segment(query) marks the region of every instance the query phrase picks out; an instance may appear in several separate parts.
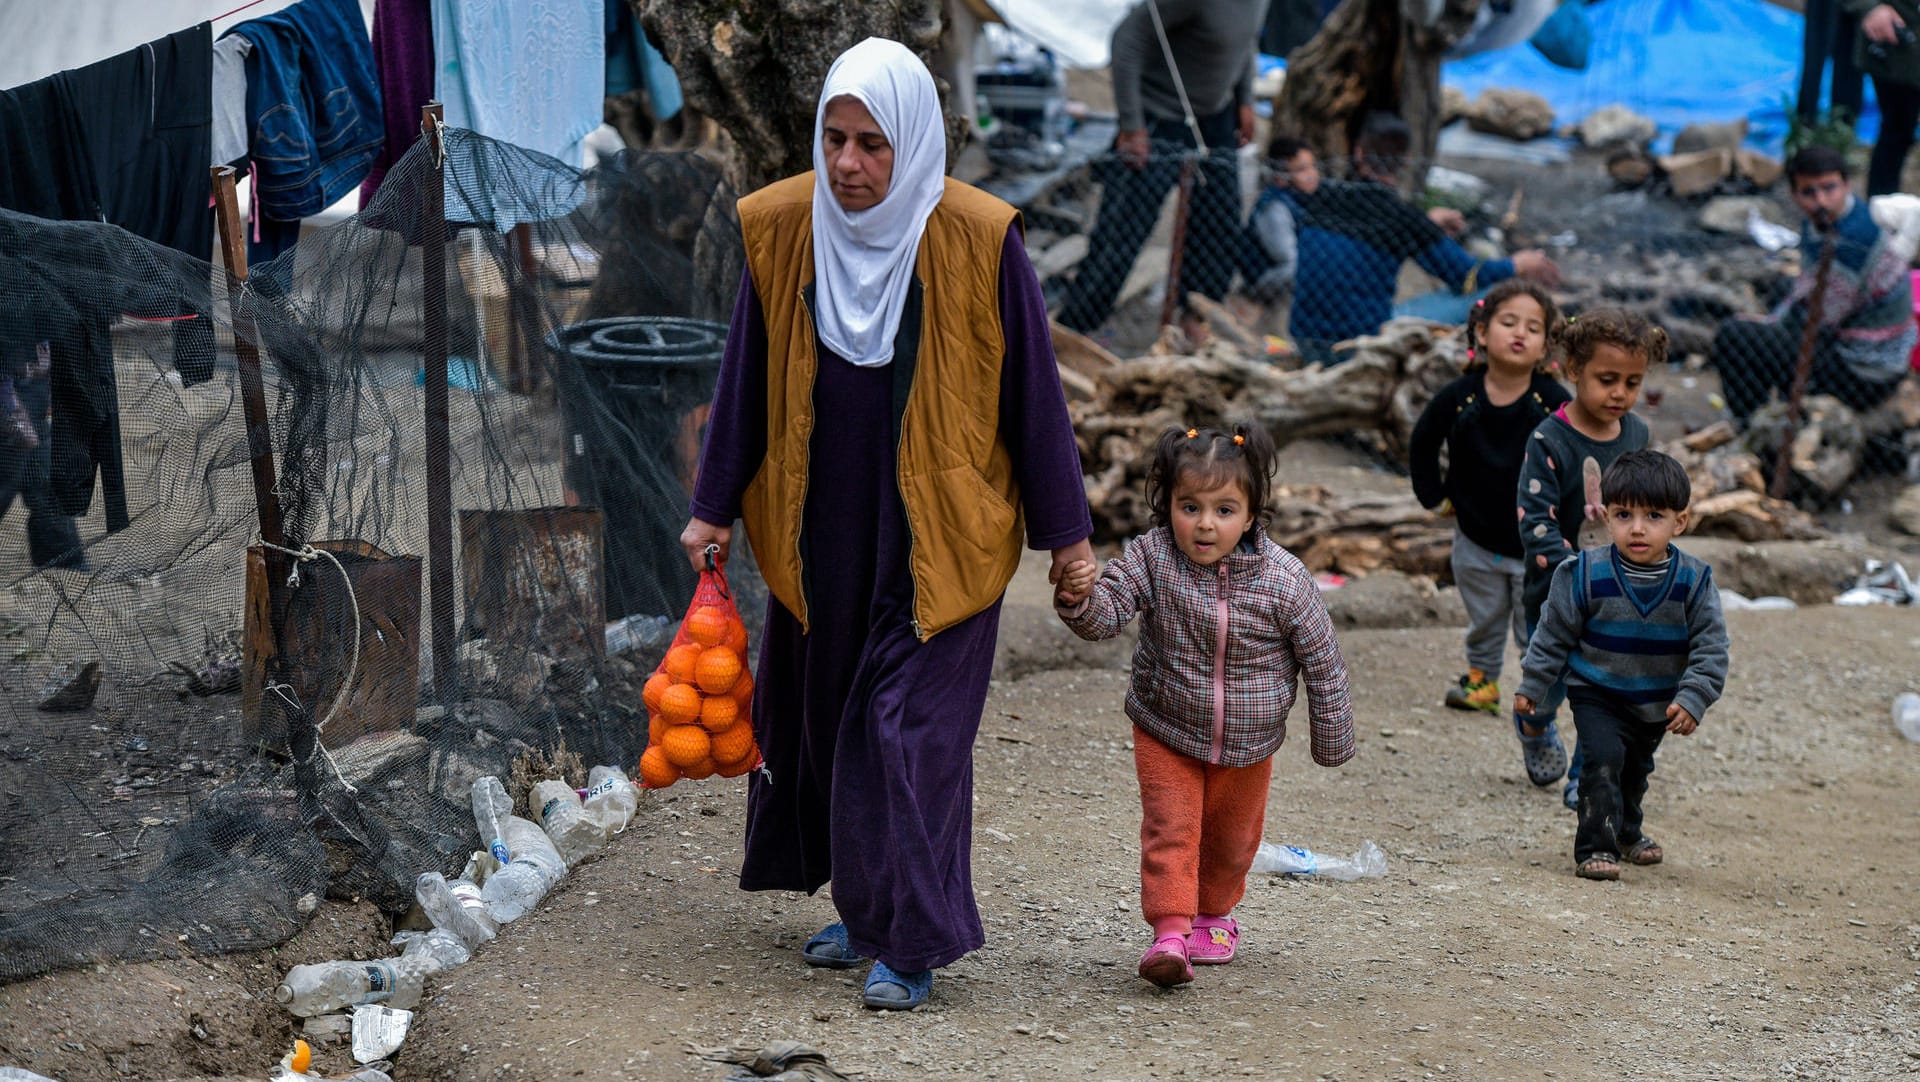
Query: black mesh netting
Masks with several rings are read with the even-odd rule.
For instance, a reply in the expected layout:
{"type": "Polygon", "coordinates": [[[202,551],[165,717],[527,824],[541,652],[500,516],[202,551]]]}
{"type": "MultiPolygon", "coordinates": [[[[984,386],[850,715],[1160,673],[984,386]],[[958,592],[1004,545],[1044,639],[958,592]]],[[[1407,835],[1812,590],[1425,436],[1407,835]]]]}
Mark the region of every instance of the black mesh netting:
{"type": "MultiPolygon", "coordinates": [[[[225,272],[104,225],[0,215],[0,739],[0,981],[85,962],[264,946],[287,939],[324,896],[361,896],[401,909],[420,871],[455,871],[476,841],[468,794],[476,776],[506,773],[522,752],[570,749],[589,763],[632,764],[646,741],[646,718],[631,708],[695,582],[676,541],[742,258],[733,195],[713,161],[691,154],[628,154],[589,173],[463,131],[445,132],[443,230],[428,210],[443,167],[422,143],[397,165],[361,216],[307,233],[289,255],[257,268],[232,304],[225,272]],[[453,642],[436,661],[430,508],[435,456],[447,462],[453,642]],[[429,297],[444,292],[449,383],[445,450],[429,439],[429,297]],[[261,548],[255,452],[270,460],[283,543],[261,548]],[[240,342],[259,354],[267,432],[249,439],[240,342]]],[[[758,585],[743,551],[733,578],[751,596],[758,585]]]]}

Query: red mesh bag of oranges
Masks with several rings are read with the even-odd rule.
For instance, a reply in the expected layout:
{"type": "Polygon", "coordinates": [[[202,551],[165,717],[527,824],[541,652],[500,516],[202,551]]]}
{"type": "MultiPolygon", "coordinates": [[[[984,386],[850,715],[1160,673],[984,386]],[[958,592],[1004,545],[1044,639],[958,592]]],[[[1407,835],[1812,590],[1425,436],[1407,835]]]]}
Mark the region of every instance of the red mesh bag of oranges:
{"type": "Polygon", "coordinates": [[[731,778],[746,774],[762,762],[750,722],[753,681],[747,665],[747,633],[722,571],[715,566],[710,552],[707,569],[701,572],[694,597],[664,660],[644,685],[643,697],[649,716],[649,742],[637,768],[643,786],[663,789],[683,778],[697,780],[716,775],[731,778]]]}

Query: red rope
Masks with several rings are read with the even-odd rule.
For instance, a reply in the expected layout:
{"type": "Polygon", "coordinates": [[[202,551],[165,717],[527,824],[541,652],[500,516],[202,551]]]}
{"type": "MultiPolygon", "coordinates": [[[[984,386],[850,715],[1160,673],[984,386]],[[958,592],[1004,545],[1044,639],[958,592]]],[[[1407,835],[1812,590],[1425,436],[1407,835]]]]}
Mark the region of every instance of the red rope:
{"type": "Polygon", "coordinates": [[[214,16],[212,21],[217,21],[239,13],[266,1],[267,0],[249,0],[251,1],[222,14],[214,16]]]}

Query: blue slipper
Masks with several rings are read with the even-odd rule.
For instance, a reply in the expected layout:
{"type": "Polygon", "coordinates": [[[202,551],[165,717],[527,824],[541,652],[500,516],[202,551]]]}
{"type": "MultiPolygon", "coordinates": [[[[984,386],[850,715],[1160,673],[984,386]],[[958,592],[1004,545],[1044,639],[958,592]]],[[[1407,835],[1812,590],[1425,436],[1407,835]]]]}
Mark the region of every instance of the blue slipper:
{"type": "Polygon", "coordinates": [[[933,971],[927,970],[910,973],[897,972],[883,962],[876,961],[863,989],[863,1001],[867,1007],[889,1010],[910,1010],[925,1003],[930,993],[933,971]]]}
{"type": "Polygon", "coordinates": [[[851,948],[847,929],[843,923],[836,922],[825,927],[804,945],[802,953],[807,964],[821,968],[844,969],[854,967],[867,960],[851,948]]]}
{"type": "Polygon", "coordinates": [[[1568,756],[1558,734],[1556,724],[1550,721],[1538,737],[1526,736],[1521,719],[1517,715],[1514,719],[1515,729],[1522,748],[1524,765],[1530,780],[1535,786],[1546,787],[1565,775],[1568,768],[1568,756]]]}

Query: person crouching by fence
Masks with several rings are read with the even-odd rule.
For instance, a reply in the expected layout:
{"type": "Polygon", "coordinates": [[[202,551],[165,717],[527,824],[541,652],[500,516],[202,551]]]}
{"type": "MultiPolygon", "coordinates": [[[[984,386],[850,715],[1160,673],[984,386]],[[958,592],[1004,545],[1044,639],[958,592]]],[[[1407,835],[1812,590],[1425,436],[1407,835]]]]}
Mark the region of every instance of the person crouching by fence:
{"type": "Polygon", "coordinates": [[[1856,411],[1872,411],[1892,395],[1907,370],[1916,335],[1907,256],[1892,245],[1892,234],[1874,223],[1866,201],[1852,194],[1845,156],[1831,147],[1812,146],[1799,151],[1785,164],[1792,198],[1803,217],[1800,273],[1784,302],[1766,316],[1742,315],[1721,324],[1710,354],[1720,376],[1728,411],[1742,429],[1776,391],[1785,397],[1794,383],[1805,328],[1818,295],[1818,323],[1806,393],[1831,395],[1856,411]],[[1821,262],[1827,261],[1825,291],[1817,291],[1821,262]],[[1831,243],[1830,261],[1822,252],[1831,243]]]}
{"type": "Polygon", "coordinates": [[[1142,804],[1141,903],[1154,940],[1137,967],[1141,977],[1164,988],[1193,980],[1192,966],[1232,962],[1241,933],[1230,912],[1245,893],[1246,877],[1260,844],[1273,757],[1284,739],[1297,680],[1303,675],[1309,700],[1312,755],[1322,766],[1338,766],[1353,757],[1355,738],[1347,669],[1318,588],[1304,565],[1269,537],[1266,528],[1275,447],[1263,428],[1238,424],[1232,429],[1170,429],[1156,443],[1145,489],[1155,525],[1099,572],[1093,560],[1068,563],[1055,598],[1058,613],[1076,634],[1088,640],[1110,639],[1137,615],[1143,620],[1124,709],[1134,723],[1133,743],[1142,804]]]}
{"type": "Polygon", "coordinates": [[[1240,240],[1241,292],[1248,304],[1235,306],[1235,314],[1258,334],[1283,336],[1298,265],[1297,233],[1293,201],[1294,195],[1309,196],[1317,190],[1321,181],[1316,153],[1302,141],[1284,134],[1271,140],[1267,153],[1268,180],[1250,212],[1240,240]]]}
{"type": "Polygon", "coordinates": [[[1676,460],[1658,451],[1640,450],[1620,456],[1601,477],[1601,492],[1611,544],[1564,561],[1554,571],[1549,596],[1523,662],[1524,679],[1513,703],[1516,714],[1532,714],[1538,699],[1564,674],[1585,769],[1579,791],[1575,849],[1576,875],[1588,879],[1617,880],[1623,862],[1651,866],[1664,860],[1664,847],[1644,832],[1644,800],[1657,749],[1666,733],[1690,735],[1722,693],[1728,670],[1728,635],[1710,567],[1670,544],[1686,528],[1692,482],[1676,460]]]}

